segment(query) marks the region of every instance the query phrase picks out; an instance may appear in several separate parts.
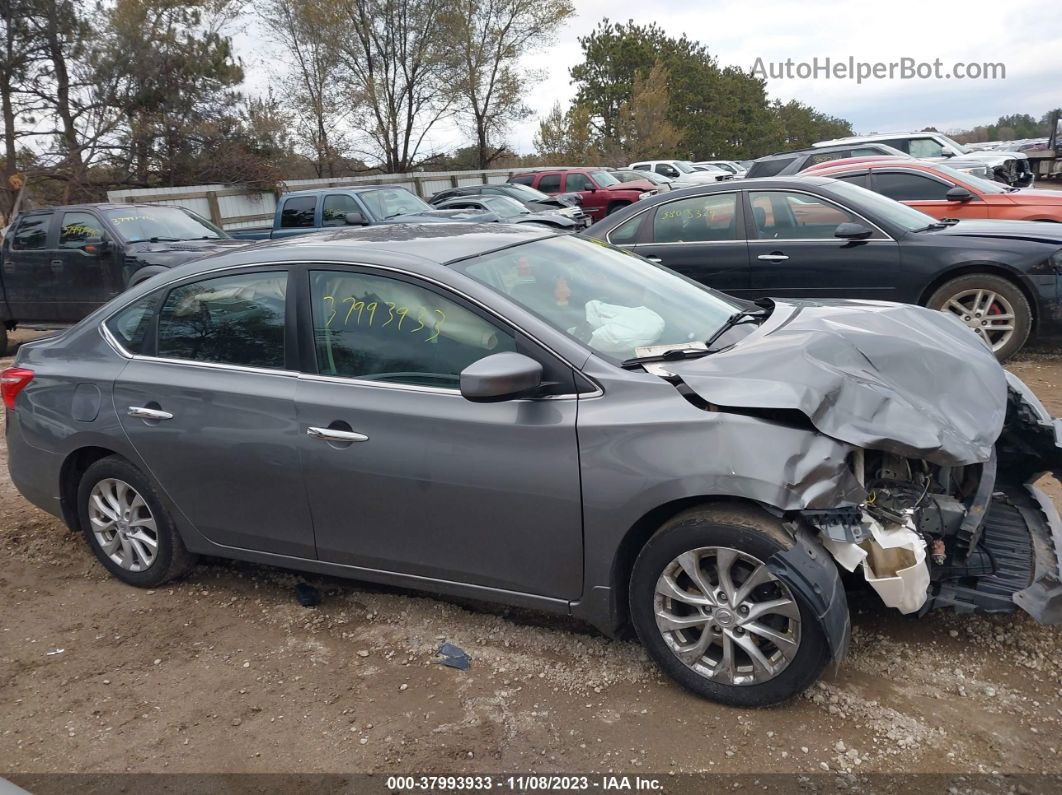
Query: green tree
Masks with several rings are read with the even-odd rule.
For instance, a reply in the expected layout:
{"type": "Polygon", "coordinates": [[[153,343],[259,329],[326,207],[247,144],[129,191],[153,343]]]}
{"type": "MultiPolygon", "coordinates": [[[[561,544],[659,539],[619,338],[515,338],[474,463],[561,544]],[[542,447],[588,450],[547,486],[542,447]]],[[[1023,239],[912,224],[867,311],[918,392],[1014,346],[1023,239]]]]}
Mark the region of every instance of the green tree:
{"type": "Polygon", "coordinates": [[[684,136],[669,119],[669,73],[659,60],[647,74],[638,76],[635,80],[630,100],[621,103],[617,116],[615,141],[606,140],[601,144],[607,157],[611,162],[627,163],[635,160],[669,158],[678,152],[684,136]]]}
{"type": "Polygon", "coordinates": [[[590,111],[584,107],[575,105],[565,111],[558,101],[547,115],[539,121],[539,129],[532,141],[537,155],[544,161],[551,161],[560,166],[561,161],[575,163],[591,162],[600,156],[597,139],[598,137],[592,123],[590,111]]]}
{"type": "Polygon", "coordinates": [[[454,83],[462,97],[456,115],[468,128],[477,151],[477,167],[489,168],[494,159],[507,149],[498,140],[511,122],[526,117],[531,111],[522,100],[528,88],[540,75],[521,67],[520,60],[526,53],[529,42],[539,50],[549,44],[561,24],[574,15],[574,3],[570,0],[455,0],[447,16],[455,50],[454,83]]]}
{"type": "Polygon", "coordinates": [[[776,149],[787,149],[804,148],[818,141],[848,136],[854,134],[850,123],[842,119],[824,114],[800,102],[793,100],[783,104],[777,101],[770,105],[778,137],[771,148],[776,149]]]}

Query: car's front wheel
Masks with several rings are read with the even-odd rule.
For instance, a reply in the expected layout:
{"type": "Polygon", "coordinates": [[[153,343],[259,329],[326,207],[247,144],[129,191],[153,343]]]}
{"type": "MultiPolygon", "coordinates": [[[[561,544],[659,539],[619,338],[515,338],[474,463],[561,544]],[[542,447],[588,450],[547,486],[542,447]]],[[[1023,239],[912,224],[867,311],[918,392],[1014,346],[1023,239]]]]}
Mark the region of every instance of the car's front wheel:
{"type": "Polygon", "coordinates": [[[1008,279],[988,273],[971,273],[953,279],[945,283],[932,294],[927,302],[927,307],[953,314],[976,334],[1001,362],[1018,352],[1024,345],[1032,331],[1033,317],[1029,302],[1020,288],[1008,279]]]}
{"type": "Polygon", "coordinates": [[[829,659],[828,642],[819,620],[792,584],[772,572],[766,564],[772,555],[792,547],[794,542],[774,517],[752,506],[716,506],[684,512],[666,523],[641,550],[633,568],[630,586],[631,617],[641,642],[664,672],[695,693],[723,703],[742,706],[765,706],[782,702],[802,692],[817,680],[829,659]]]}
{"type": "Polygon", "coordinates": [[[123,582],[142,587],[153,587],[186,573],[195,564],[195,555],[189,553],[150,481],[136,468],[123,458],[112,456],[93,463],[82,476],[78,491],[78,504],[80,523],[88,544],[104,567],[123,582]]]}

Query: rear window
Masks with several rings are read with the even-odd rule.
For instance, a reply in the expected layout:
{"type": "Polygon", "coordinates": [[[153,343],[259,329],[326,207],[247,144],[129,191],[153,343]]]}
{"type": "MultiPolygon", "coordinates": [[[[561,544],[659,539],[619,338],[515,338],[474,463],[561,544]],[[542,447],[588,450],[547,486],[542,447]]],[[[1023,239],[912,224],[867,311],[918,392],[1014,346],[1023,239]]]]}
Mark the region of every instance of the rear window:
{"type": "Polygon", "coordinates": [[[797,158],[778,158],[773,160],[758,161],[754,162],[747,175],[748,178],[765,177],[776,176],[797,158]]]}

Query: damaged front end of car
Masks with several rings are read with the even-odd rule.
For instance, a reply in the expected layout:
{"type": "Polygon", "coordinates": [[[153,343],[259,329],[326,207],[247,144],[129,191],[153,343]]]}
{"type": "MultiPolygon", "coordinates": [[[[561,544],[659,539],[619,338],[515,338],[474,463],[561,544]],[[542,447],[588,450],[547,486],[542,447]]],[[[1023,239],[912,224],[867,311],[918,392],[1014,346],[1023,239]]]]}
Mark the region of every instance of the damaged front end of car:
{"type": "Polygon", "coordinates": [[[737,344],[712,355],[669,367],[668,379],[689,399],[694,396],[706,410],[772,416],[787,412],[807,418],[809,430],[849,445],[848,469],[860,486],[858,498],[847,488],[845,504],[783,512],[787,520],[820,542],[844,571],[859,572],[887,605],[912,615],[949,607],[961,613],[1008,613],[1020,608],[1044,624],[1062,624],[1062,524],[1050,498],[1035,485],[1042,474],[1062,474],[1062,421],[1054,419],[1021,380],[1003,370],[976,337],[941,313],[904,305],[863,302],[776,302],[768,320],[737,344]]]}

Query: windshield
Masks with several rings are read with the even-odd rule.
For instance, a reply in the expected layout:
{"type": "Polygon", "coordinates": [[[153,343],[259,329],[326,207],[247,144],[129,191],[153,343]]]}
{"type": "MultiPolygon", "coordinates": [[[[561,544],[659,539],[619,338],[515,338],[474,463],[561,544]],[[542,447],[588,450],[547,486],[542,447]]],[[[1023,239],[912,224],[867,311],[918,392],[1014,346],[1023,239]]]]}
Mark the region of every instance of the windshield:
{"type": "Polygon", "coordinates": [[[644,180],[651,181],[649,175],[653,172],[641,172],[625,170],[616,171],[610,172],[613,177],[624,183],[639,180],[644,180]]]}
{"type": "Polygon", "coordinates": [[[857,211],[865,213],[883,221],[901,228],[909,232],[919,231],[939,223],[937,219],[877,193],[850,183],[838,180],[830,184],[827,190],[840,199],[842,203],[849,204],[857,211]]]}
{"type": "Polygon", "coordinates": [[[675,166],[680,172],[685,173],[691,173],[696,170],[693,165],[690,161],[672,161],[675,166]]]}
{"type": "Polygon", "coordinates": [[[360,193],[359,196],[368,207],[373,216],[379,219],[388,219],[401,215],[431,211],[433,208],[416,196],[408,191],[400,188],[384,188],[360,193]]]}
{"type": "Polygon", "coordinates": [[[947,136],[942,134],[938,134],[940,139],[945,141],[961,153],[968,154],[972,152],[969,148],[961,144],[947,136]]]}
{"type": "Polygon", "coordinates": [[[553,199],[550,195],[542,192],[529,186],[518,183],[511,183],[505,186],[507,193],[520,197],[525,201],[540,201],[553,199]]]}
{"type": "Polygon", "coordinates": [[[150,207],[138,206],[127,209],[103,211],[106,217],[117,230],[122,239],[125,243],[147,241],[154,239],[173,241],[228,238],[227,234],[217,227],[203,219],[177,207],[150,207]]]}
{"type": "Polygon", "coordinates": [[[601,171],[590,172],[590,175],[599,187],[607,187],[613,185],[620,184],[620,181],[609,172],[601,171]]]}
{"type": "Polygon", "coordinates": [[[451,266],[532,312],[554,328],[581,341],[596,352],[618,363],[637,356],[637,348],[653,345],[672,345],[678,348],[706,342],[740,306],[736,302],[632,254],[589,240],[571,237],[553,237],[493,252],[451,266]]]}
{"type": "Polygon", "coordinates": [[[531,213],[522,204],[514,199],[503,196],[486,196],[480,197],[480,201],[491,211],[506,217],[531,213]]]}
{"type": "Polygon", "coordinates": [[[935,167],[948,177],[960,183],[976,189],[981,193],[992,194],[1003,194],[1009,192],[1008,187],[1000,183],[962,172],[942,164],[934,164],[935,167]]]}

